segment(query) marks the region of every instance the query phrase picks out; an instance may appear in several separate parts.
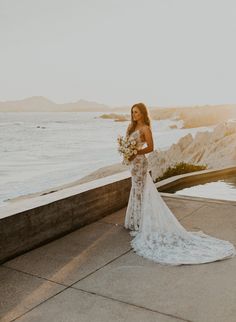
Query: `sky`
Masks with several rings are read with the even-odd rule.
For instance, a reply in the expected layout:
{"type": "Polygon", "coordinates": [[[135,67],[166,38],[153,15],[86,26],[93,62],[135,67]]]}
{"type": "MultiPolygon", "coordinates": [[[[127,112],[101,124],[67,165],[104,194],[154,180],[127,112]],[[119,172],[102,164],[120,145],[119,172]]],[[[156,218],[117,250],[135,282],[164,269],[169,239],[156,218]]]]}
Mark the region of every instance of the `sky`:
{"type": "Polygon", "coordinates": [[[230,0],[27,0],[0,0],[0,101],[23,99],[32,96],[44,96],[58,103],[74,102],[83,99],[113,106],[130,105],[140,101],[153,106],[180,106],[218,104],[236,104],[235,80],[236,76],[236,0],[230,0]]]}

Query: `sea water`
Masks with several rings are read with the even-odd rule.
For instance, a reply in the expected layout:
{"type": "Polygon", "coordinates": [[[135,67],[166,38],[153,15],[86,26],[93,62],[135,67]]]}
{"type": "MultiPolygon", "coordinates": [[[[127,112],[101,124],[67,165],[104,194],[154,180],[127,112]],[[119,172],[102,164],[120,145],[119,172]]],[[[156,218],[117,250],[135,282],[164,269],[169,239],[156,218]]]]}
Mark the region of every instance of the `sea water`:
{"type": "Polygon", "coordinates": [[[218,199],[235,201],[236,199],[236,180],[235,175],[228,175],[223,178],[219,179],[209,179],[209,182],[200,183],[192,186],[190,187],[180,189],[176,191],[174,191],[175,194],[189,196],[207,198],[218,199]]]}
{"type": "MultiPolygon", "coordinates": [[[[116,122],[110,119],[105,119],[99,118],[102,112],[0,112],[0,205],[9,199],[23,195],[38,192],[71,182],[77,180],[90,173],[102,167],[121,162],[121,157],[117,151],[117,138],[118,134],[124,135],[129,122],[116,122]]],[[[167,149],[172,144],[177,142],[180,138],[188,133],[192,133],[193,137],[197,131],[202,131],[211,130],[211,128],[181,129],[181,121],[169,120],[153,121],[152,122],[153,130],[154,148],[167,149]],[[178,127],[175,130],[169,127],[174,124],[178,127]]]]}

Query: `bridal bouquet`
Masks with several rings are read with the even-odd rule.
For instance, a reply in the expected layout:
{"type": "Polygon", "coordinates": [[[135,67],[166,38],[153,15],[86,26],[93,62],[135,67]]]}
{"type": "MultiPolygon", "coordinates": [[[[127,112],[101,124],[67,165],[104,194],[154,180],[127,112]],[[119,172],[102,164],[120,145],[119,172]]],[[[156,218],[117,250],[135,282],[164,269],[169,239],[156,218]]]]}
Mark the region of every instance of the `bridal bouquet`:
{"type": "Polygon", "coordinates": [[[124,137],[120,135],[119,135],[117,139],[118,145],[118,151],[123,157],[123,159],[122,164],[129,165],[130,163],[129,158],[133,155],[137,154],[137,143],[135,139],[131,138],[127,137],[129,136],[124,137]]]}

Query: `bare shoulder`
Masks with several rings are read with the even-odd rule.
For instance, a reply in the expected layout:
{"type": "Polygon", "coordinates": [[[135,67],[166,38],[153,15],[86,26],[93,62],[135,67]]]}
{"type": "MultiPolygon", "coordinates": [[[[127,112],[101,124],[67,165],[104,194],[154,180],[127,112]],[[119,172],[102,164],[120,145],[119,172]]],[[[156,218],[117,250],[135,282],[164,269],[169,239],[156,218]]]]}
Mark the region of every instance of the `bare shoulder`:
{"type": "Polygon", "coordinates": [[[150,134],[151,133],[151,129],[148,125],[144,125],[142,128],[143,132],[146,134],[150,134]]]}

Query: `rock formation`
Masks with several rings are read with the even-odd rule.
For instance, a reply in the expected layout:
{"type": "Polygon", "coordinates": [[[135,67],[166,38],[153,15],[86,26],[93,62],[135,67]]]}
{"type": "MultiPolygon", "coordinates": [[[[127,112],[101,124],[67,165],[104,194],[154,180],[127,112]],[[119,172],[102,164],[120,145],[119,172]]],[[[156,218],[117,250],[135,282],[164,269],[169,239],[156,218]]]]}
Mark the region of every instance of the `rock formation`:
{"type": "Polygon", "coordinates": [[[169,149],[164,151],[156,150],[148,155],[149,168],[152,172],[152,177],[154,181],[165,172],[168,167],[182,161],[193,164],[207,165],[208,170],[209,169],[219,168],[236,165],[236,120],[232,120],[220,123],[214,128],[213,132],[206,131],[204,132],[198,132],[194,138],[190,133],[180,139],[177,143],[172,145],[169,149]]]}

